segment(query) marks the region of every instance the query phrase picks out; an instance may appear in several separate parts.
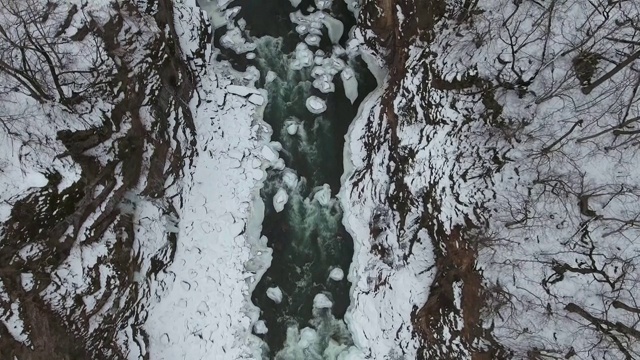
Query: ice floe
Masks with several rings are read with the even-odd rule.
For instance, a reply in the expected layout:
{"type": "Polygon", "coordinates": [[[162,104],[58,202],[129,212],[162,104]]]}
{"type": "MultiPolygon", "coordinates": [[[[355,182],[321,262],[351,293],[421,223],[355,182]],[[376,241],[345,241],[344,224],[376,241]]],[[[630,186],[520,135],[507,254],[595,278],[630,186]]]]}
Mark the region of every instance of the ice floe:
{"type": "Polygon", "coordinates": [[[268,331],[268,329],[265,322],[262,320],[258,320],[254,325],[254,332],[257,334],[266,334],[268,331]]]}
{"type": "Polygon", "coordinates": [[[313,302],[313,307],[317,309],[327,308],[331,308],[333,305],[333,303],[325,294],[321,293],[315,296],[313,302]]]}
{"type": "Polygon", "coordinates": [[[306,106],[309,111],[314,114],[319,114],[325,111],[327,108],[325,101],[320,98],[316,96],[310,96],[306,101],[306,106]]]}
{"type": "Polygon", "coordinates": [[[329,274],[329,278],[334,281],[339,281],[343,280],[344,276],[344,273],[342,269],[338,267],[336,267],[332,269],[329,274]]]}
{"type": "Polygon", "coordinates": [[[288,200],[288,194],[286,190],[282,188],[280,188],[276,193],[276,194],[273,199],[273,205],[276,212],[280,212],[285,209],[284,208],[288,200]]]}
{"type": "Polygon", "coordinates": [[[272,287],[267,289],[266,293],[267,297],[273,301],[277,304],[281,303],[283,299],[283,294],[280,288],[276,286],[277,287],[272,287]]]}

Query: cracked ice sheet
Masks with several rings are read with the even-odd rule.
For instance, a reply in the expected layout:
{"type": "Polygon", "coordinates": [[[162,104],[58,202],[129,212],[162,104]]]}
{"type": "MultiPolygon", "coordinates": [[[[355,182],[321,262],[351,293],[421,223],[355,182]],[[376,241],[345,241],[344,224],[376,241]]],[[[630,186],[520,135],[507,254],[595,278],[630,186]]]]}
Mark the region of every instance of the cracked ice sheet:
{"type": "Polygon", "coordinates": [[[251,335],[251,319],[245,315],[249,288],[245,280],[248,276],[243,265],[250,258],[249,248],[243,236],[245,224],[250,214],[251,192],[264,175],[256,155],[261,151],[252,124],[255,107],[245,99],[235,96],[225,96],[225,89],[231,78],[218,69],[210,69],[212,78],[202,77],[201,93],[212,102],[203,102],[201,107],[194,109],[198,138],[198,156],[193,167],[186,170],[185,183],[184,205],[181,212],[177,249],[174,261],[166,272],[174,280],[158,304],[152,307],[145,329],[149,334],[151,359],[180,359],[236,359],[248,357],[248,342],[251,335]]]}

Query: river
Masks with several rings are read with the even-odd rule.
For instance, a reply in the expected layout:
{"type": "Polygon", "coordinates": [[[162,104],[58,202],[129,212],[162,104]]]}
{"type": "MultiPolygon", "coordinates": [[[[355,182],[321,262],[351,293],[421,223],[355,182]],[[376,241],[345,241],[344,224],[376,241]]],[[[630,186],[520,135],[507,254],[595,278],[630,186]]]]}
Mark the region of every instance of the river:
{"type": "Polygon", "coordinates": [[[285,163],[270,168],[261,195],[266,206],[262,232],[273,251],[272,263],[253,292],[251,299],[261,310],[260,319],[265,322],[267,331],[258,331],[257,335],[264,340],[270,349],[268,358],[295,359],[301,356],[296,343],[305,338],[314,344],[303,353],[305,358],[327,358],[353,344],[342,319],[350,303],[349,290],[351,285],[346,278],[353,255],[353,241],[342,224],[342,211],[336,196],[340,189],[340,178],[343,173],[343,155],[344,137],[361,101],[375,86],[375,80],[356,51],[346,51],[349,30],[356,22],[344,1],[301,1],[297,9],[303,9],[293,23],[289,14],[297,11],[288,0],[265,2],[261,0],[242,0],[232,2],[227,8],[241,7],[236,20],[243,19],[244,33],[255,46],[252,56],[239,55],[221,45],[221,37],[228,31],[223,27],[216,31],[214,44],[222,50],[221,58],[228,60],[241,71],[251,64],[260,70],[261,80],[256,86],[267,90],[269,99],[263,117],[273,130],[271,140],[281,144],[280,157],[285,163]],[[335,18],[345,27],[341,34],[336,31],[336,23],[335,18]],[[305,37],[317,34],[317,38],[307,38],[308,45],[304,44],[305,37]],[[309,104],[310,96],[318,100],[309,104]]]}

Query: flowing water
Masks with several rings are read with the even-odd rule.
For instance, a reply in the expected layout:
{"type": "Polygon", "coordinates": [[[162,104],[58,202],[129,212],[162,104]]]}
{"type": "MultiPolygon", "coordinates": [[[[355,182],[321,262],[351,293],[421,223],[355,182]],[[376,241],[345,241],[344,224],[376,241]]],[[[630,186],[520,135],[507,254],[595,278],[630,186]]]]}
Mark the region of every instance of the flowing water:
{"type": "MultiPolygon", "coordinates": [[[[289,13],[297,11],[289,1],[241,0],[230,3],[229,8],[240,5],[242,9],[236,19],[242,18],[246,23],[245,29],[256,46],[255,59],[247,60],[245,56],[223,51],[224,55],[237,66],[254,65],[260,70],[261,79],[257,86],[268,90],[268,100],[263,119],[273,128],[272,140],[282,144],[280,155],[286,167],[270,168],[261,195],[266,206],[262,232],[273,251],[273,262],[253,291],[252,300],[261,310],[260,319],[265,321],[268,330],[267,334],[258,334],[270,348],[269,357],[281,359],[314,358],[328,358],[351,344],[350,336],[342,320],[348,306],[350,284],[346,279],[353,252],[352,239],[342,225],[342,210],[335,196],[340,190],[340,178],[343,172],[343,155],[344,137],[361,101],[375,87],[375,80],[358,55],[343,52],[349,28],[356,22],[343,1],[336,1],[325,12],[330,13],[344,24],[344,31],[337,47],[329,40],[327,29],[323,29],[322,39],[317,46],[307,46],[312,53],[322,49],[323,53],[315,54],[317,63],[306,67],[299,65],[300,53],[296,54],[304,37],[295,32],[296,25],[290,21],[289,13]],[[323,94],[313,86],[314,68],[323,59],[332,58],[330,63],[336,63],[333,79],[335,91],[323,94]],[[353,103],[345,96],[344,84],[339,73],[342,67],[353,69],[357,80],[358,96],[353,103]],[[309,96],[316,96],[326,102],[326,110],[319,114],[312,113],[305,104],[309,96]],[[275,209],[273,199],[279,193],[286,192],[288,200],[280,213],[275,209]],[[333,303],[330,308],[314,306],[314,298],[322,293],[333,303]],[[277,303],[267,295],[269,289],[277,287],[282,293],[282,301],[277,303]],[[329,278],[330,271],[337,267],[344,271],[345,278],[337,281],[329,278]],[[300,351],[295,347],[301,338],[312,342],[311,350],[300,351]]],[[[313,2],[303,0],[297,9],[305,9],[304,15],[317,11],[313,2]]],[[[216,41],[225,33],[224,27],[216,32],[216,41]]],[[[325,70],[333,71],[331,66],[324,66],[325,70]]]]}

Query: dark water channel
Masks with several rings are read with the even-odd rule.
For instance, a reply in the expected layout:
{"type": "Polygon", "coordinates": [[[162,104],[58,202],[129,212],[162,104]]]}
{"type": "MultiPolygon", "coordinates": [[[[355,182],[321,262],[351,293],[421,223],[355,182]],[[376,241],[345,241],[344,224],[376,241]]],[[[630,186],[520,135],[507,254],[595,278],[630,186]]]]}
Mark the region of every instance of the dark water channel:
{"type": "MultiPolygon", "coordinates": [[[[351,285],[346,279],[353,254],[353,241],[342,225],[342,211],[335,195],[340,191],[340,178],[343,172],[343,155],[344,137],[361,101],[375,86],[375,80],[359,56],[349,58],[345,53],[338,56],[354,70],[358,83],[358,97],[353,104],[347,99],[340,74],[334,75],[335,92],[324,94],[313,87],[312,66],[296,70],[290,69],[296,46],[304,37],[295,32],[296,25],[290,21],[289,14],[296,10],[288,0],[235,0],[228,7],[240,6],[241,10],[236,19],[245,19],[246,32],[257,46],[255,59],[247,60],[244,55],[237,55],[229,50],[223,50],[221,55],[242,71],[249,64],[260,69],[261,79],[257,86],[268,90],[268,101],[263,118],[273,129],[272,141],[280,142],[283,148],[280,154],[286,166],[284,170],[268,169],[268,176],[261,194],[265,204],[265,213],[262,234],[268,238],[268,245],[274,250],[272,263],[253,292],[251,301],[262,310],[260,318],[266,322],[268,333],[259,335],[269,346],[271,359],[284,345],[289,327],[318,327],[318,322],[314,320],[313,301],[316,294],[323,293],[332,300],[331,314],[338,319],[342,319],[349,304],[349,289],[351,285]],[[320,114],[312,114],[305,105],[306,99],[313,94],[326,102],[326,110],[320,114]],[[280,188],[287,189],[288,201],[280,213],[273,207],[273,198],[280,188]],[[283,299],[279,305],[267,296],[267,290],[273,287],[281,288],[283,299]],[[329,271],[338,266],[346,273],[342,281],[329,280],[329,271]],[[331,198],[328,202],[318,198],[325,184],[331,188],[331,198]],[[288,130],[290,124],[296,124],[298,130],[292,135],[288,130]],[[298,178],[297,185],[284,179],[298,178]]],[[[339,43],[344,49],[349,30],[356,22],[342,0],[334,0],[330,13],[344,24],[344,31],[339,43]]],[[[330,57],[333,47],[324,28],[320,46],[308,46],[311,51],[322,50],[330,57]]],[[[305,14],[316,11],[314,1],[303,0],[298,7],[305,14]]],[[[219,39],[226,30],[222,28],[216,31],[215,40],[219,39]]]]}

